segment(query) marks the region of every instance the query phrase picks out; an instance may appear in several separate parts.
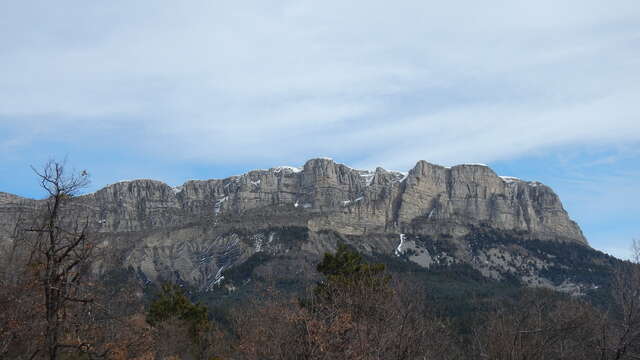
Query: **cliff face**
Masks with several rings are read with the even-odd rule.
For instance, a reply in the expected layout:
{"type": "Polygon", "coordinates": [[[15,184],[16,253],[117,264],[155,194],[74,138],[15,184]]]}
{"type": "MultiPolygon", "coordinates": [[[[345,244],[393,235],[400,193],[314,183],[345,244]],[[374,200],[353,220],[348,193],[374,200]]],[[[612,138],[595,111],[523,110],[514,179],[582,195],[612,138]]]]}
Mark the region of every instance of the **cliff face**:
{"type": "Polygon", "coordinates": [[[138,180],[113,184],[95,193],[80,197],[86,211],[94,217],[97,230],[103,232],[120,232],[141,231],[185,225],[203,219],[211,220],[253,215],[268,218],[287,212],[293,217],[307,217],[307,224],[313,231],[332,230],[343,234],[360,235],[371,233],[412,231],[432,235],[454,231],[457,236],[465,235],[465,228],[483,224],[497,229],[519,231],[531,238],[564,241],[587,244],[576,223],[569,218],[558,197],[550,188],[539,183],[499,177],[489,167],[482,165],[461,165],[447,168],[420,161],[407,175],[378,168],[374,171],[355,170],[327,159],[314,159],[307,162],[302,169],[284,167],[255,171],[221,180],[190,181],[179,187],[173,188],[161,182],[150,180],[138,180]]]}
{"type": "MultiPolygon", "coordinates": [[[[152,280],[163,274],[177,274],[180,278],[207,288],[220,281],[223,270],[242,262],[256,252],[286,253],[292,250],[302,253],[318,255],[334,246],[337,238],[346,239],[364,251],[391,254],[403,253],[409,245],[416,258],[409,259],[426,267],[435,262],[433,251],[429,252],[419,238],[448,239],[458,249],[445,256],[457,261],[473,263],[477,257],[465,249],[464,241],[479,228],[501,231],[522,240],[533,239],[588,246],[577,224],[570,219],[557,196],[550,188],[539,183],[499,177],[489,167],[482,165],[461,165],[448,168],[420,161],[406,174],[378,168],[374,171],[356,170],[328,159],[311,159],[302,168],[282,167],[256,171],[220,180],[189,181],[176,189],[154,180],[139,180],[116,183],[91,194],[80,196],[70,213],[76,217],[88,218],[92,229],[104,240],[103,245],[121,249],[124,264],[134,266],[152,280]],[[285,241],[288,236],[280,230],[288,227],[306,229],[305,242],[285,241]]],[[[0,225],[7,232],[20,213],[34,207],[38,202],[0,193],[0,225]]]]}
{"type": "Polygon", "coordinates": [[[5,238],[7,238],[14,232],[15,228],[20,222],[31,214],[37,202],[34,200],[22,198],[8,193],[0,192],[0,242],[5,238]]]}

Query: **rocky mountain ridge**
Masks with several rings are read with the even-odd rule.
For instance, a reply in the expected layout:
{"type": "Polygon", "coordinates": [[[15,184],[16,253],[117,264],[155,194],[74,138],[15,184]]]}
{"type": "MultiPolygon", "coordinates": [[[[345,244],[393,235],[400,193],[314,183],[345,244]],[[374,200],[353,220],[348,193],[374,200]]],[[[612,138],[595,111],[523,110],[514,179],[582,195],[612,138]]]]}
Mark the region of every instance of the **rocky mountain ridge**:
{"type": "MultiPolygon", "coordinates": [[[[468,263],[488,277],[500,279],[510,272],[529,282],[546,283],[539,273],[549,266],[549,260],[529,261],[529,254],[502,247],[484,249],[478,254],[470,245],[470,240],[482,229],[505,234],[515,241],[545,241],[589,247],[577,224],[570,219],[559,198],[550,188],[540,183],[499,176],[486,165],[474,164],[445,167],[420,161],[407,174],[378,168],[372,171],[354,169],[325,158],[308,160],[302,168],[278,167],[267,170],[257,170],[223,179],[189,181],[176,188],[155,180],[136,180],[116,183],[90,194],[78,196],[69,215],[88,220],[91,230],[103,240],[102,246],[117,249],[120,255],[103,264],[104,269],[115,266],[132,266],[151,281],[160,278],[179,278],[206,290],[220,284],[224,271],[244,262],[256,253],[268,253],[281,259],[276,265],[255,271],[284,273],[306,267],[297,258],[316,257],[334,248],[337,241],[348,242],[363,252],[401,256],[423,267],[454,263],[468,263]]],[[[21,215],[38,206],[40,202],[2,193],[0,197],[0,224],[6,234],[21,215]]]]}

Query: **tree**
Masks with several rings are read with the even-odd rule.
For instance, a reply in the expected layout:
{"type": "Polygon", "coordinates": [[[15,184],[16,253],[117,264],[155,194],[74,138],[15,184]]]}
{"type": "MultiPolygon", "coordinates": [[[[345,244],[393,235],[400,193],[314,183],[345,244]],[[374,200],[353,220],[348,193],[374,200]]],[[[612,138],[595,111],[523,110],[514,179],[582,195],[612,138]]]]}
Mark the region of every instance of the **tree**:
{"type": "Polygon", "coordinates": [[[164,284],[158,298],[151,303],[147,316],[147,322],[155,328],[158,339],[155,353],[160,356],[169,356],[185,354],[190,354],[201,359],[209,359],[216,352],[215,343],[220,334],[214,329],[213,325],[209,320],[207,306],[192,303],[181,288],[173,284],[164,284]]]}
{"type": "Polygon", "coordinates": [[[424,290],[410,283],[397,279],[393,279],[382,263],[366,263],[361,255],[344,245],[339,245],[335,254],[325,254],[323,260],[318,266],[318,271],[326,276],[326,280],[316,286],[312,308],[315,324],[309,328],[322,341],[320,347],[326,350],[321,358],[328,359],[341,357],[343,353],[347,358],[358,359],[420,359],[424,358],[455,359],[460,355],[456,350],[456,345],[448,324],[432,314],[425,301],[424,290]]]}
{"type": "Polygon", "coordinates": [[[618,265],[614,272],[613,291],[614,306],[606,324],[602,326],[600,347],[601,359],[605,360],[634,359],[640,359],[640,241],[633,239],[631,260],[618,265]]]}
{"type": "Polygon", "coordinates": [[[298,303],[284,301],[261,303],[248,314],[244,308],[236,323],[240,340],[240,350],[246,359],[334,359],[338,358],[367,360],[380,359],[420,359],[425,358],[454,359],[458,355],[450,335],[448,324],[429,314],[429,310],[421,300],[423,292],[399,281],[395,283],[382,264],[367,263],[361,255],[342,243],[335,253],[326,253],[317,267],[318,271],[325,276],[325,280],[313,287],[308,298],[298,303]]]}
{"type": "Polygon", "coordinates": [[[496,310],[485,314],[481,328],[475,330],[474,349],[469,351],[476,359],[519,360],[565,359],[570,360],[595,359],[597,354],[593,346],[597,338],[600,313],[590,305],[578,299],[574,299],[550,290],[538,289],[523,289],[513,304],[496,304],[496,310]]]}
{"type": "Polygon", "coordinates": [[[84,351],[88,349],[88,344],[75,341],[65,341],[62,336],[71,320],[70,307],[78,304],[88,306],[94,301],[83,290],[82,285],[90,267],[93,246],[88,236],[88,221],[72,217],[71,207],[78,192],[89,184],[88,172],[84,171],[79,174],[67,171],[64,163],[51,160],[41,170],[33,169],[39,179],[40,185],[46,192],[47,197],[44,201],[44,206],[39,207],[34,225],[26,230],[33,235],[28,238],[32,241],[30,264],[39,282],[44,295],[44,306],[46,325],[44,332],[44,351],[50,360],[58,359],[61,350],[69,348],[84,351]]]}
{"type": "Polygon", "coordinates": [[[198,334],[206,330],[210,327],[207,308],[202,305],[192,303],[185,295],[183,290],[178,286],[171,284],[163,284],[162,291],[158,298],[151,303],[147,317],[147,322],[153,326],[156,326],[161,323],[173,319],[183,321],[189,325],[189,334],[194,341],[197,340],[198,334]]]}
{"type": "Polygon", "coordinates": [[[371,315],[383,298],[389,298],[391,291],[389,284],[391,278],[385,271],[385,264],[370,264],[365,262],[361,255],[344,244],[339,244],[335,254],[326,253],[317,267],[318,271],[327,278],[314,288],[314,300],[316,307],[328,306],[337,307],[344,311],[349,311],[350,316],[356,319],[364,315],[371,315]]]}

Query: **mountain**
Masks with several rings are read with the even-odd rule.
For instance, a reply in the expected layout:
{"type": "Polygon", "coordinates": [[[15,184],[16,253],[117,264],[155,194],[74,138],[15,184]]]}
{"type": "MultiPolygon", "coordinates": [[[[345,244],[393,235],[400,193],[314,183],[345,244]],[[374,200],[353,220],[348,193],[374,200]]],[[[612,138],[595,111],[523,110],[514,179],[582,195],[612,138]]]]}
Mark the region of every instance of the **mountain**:
{"type": "MultiPolygon", "coordinates": [[[[335,250],[337,242],[345,242],[366,255],[393,262],[401,261],[423,270],[465,266],[488,279],[515,281],[526,285],[549,287],[575,293],[582,293],[601,287],[606,281],[601,272],[613,259],[590,248],[578,225],[572,221],[552,189],[540,183],[499,176],[486,165],[472,164],[445,167],[420,161],[407,173],[376,169],[372,171],[354,169],[325,158],[308,160],[302,168],[284,166],[254,171],[224,179],[188,181],[177,188],[155,180],[123,181],[77,198],[68,216],[87,221],[101,248],[108,249],[111,255],[97,263],[95,271],[102,273],[119,268],[131,268],[146,282],[179,281],[205,292],[236,288],[251,279],[275,279],[279,281],[308,281],[315,278],[315,265],[324,252],[335,250]]],[[[6,240],[15,223],[41,205],[41,201],[0,193],[0,224],[6,240]]]]}

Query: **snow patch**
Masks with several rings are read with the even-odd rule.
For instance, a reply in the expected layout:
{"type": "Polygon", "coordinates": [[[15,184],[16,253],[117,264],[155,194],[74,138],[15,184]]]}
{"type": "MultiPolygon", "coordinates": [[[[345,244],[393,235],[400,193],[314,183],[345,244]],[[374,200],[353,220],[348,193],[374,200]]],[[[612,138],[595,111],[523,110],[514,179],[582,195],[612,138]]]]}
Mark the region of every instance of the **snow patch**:
{"type": "Polygon", "coordinates": [[[210,256],[204,256],[199,260],[199,264],[202,265],[208,262],[211,258],[210,256]]]}
{"type": "Polygon", "coordinates": [[[224,279],[224,277],[222,274],[223,268],[224,270],[224,265],[220,267],[215,276],[213,281],[213,285],[215,285],[219,286],[224,279]]]}
{"type": "Polygon", "coordinates": [[[263,243],[264,239],[264,235],[262,234],[257,234],[255,240],[255,252],[261,252],[262,250],[263,243]]]}
{"type": "Polygon", "coordinates": [[[285,172],[298,173],[302,171],[302,169],[300,168],[295,167],[291,166],[280,166],[272,168],[272,171],[275,173],[285,172]]]}
{"type": "Polygon", "coordinates": [[[394,175],[396,179],[394,180],[397,182],[402,182],[406,180],[408,176],[408,172],[399,171],[395,170],[388,171],[394,175]]]}
{"type": "Polygon", "coordinates": [[[216,201],[215,205],[214,206],[214,213],[217,214],[219,213],[223,204],[228,198],[228,196],[224,196],[224,197],[216,201]]]}
{"type": "Polygon", "coordinates": [[[172,190],[174,194],[177,194],[183,191],[184,187],[185,186],[176,186],[178,187],[173,187],[172,190]]]}
{"type": "Polygon", "coordinates": [[[374,176],[375,178],[375,173],[368,171],[365,170],[365,171],[359,174],[360,176],[364,181],[366,185],[367,186],[371,186],[373,182],[374,176]]]}
{"type": "Polygon", "coordinates": [[[228,196],[224,196],[224,197],[217,201],[216,204],[221,204],[227,200],[228,198],[228,196]]]}
{"type": "Polygon", "coordinates": [[[342,201],[342,205],[346,207],[347,206],[351,205],[353,203],[362,201],[365,198],[362,196],[352,200],[348,200],[342,201]]]}
{"type": "Polygon", "coordinates": [[[401,256],[403,253],[403,246],[406,239],[406,235],[404,234],[400,234],[400,242],[395,251],[396,252],[394,252],[396,256],[401,256]]]}
{"type": "Polygon", "coordinates": [[[507,183],[521,182],[522,180],[516,177],[506,176],[500,176],[501,179],[507,183]]]}

